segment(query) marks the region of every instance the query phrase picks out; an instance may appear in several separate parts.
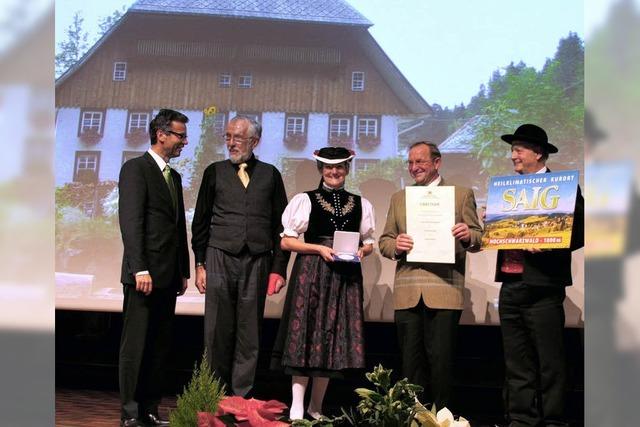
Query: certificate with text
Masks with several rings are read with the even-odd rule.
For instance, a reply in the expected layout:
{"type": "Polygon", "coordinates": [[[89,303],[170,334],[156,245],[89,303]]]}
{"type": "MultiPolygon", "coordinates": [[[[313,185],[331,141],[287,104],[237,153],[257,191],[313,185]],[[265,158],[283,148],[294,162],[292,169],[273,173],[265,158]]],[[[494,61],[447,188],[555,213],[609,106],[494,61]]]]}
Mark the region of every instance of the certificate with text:
{"type": "Polygon", "coordinates": [[[407,255],[407,262],[444,263],[455,263],[455,239],[452,234],[455,218],[455,186],[412,186],[405,188],[406,198],[407,232],[412,238],[414,243],[413,248],[407,255]]]}

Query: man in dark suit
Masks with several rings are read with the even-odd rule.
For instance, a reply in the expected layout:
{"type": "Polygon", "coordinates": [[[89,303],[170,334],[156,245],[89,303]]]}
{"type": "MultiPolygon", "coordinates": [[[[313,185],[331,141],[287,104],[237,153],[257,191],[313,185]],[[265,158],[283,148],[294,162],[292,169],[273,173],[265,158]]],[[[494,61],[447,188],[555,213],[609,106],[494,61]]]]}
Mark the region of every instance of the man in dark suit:
{"type": "Polygon", "coordinates": [[[267,290],[278,292],[284,283],[289,254],[280,250],[281,217],[287,202],[284,185],[280,173],[274,166],[257,160],[252,152],[261,140],[261,125],[249,117],[235,116],[228,125],[224,135],[230,159],[211,164],[204,172],[198,196],[192,227],[192,243],[196,264],[196,286],[201,293],[205,293],[205,345],[210,364],[229,392],[244,397],[252,390],[258,356],[260,332],[267,290]]]}
{"type": "MultiPolygon", "coordinates": [[[[506,407],[511,427],[530,426],[566,426],[565,410],[566,366],[563,337],[565,320],[563,304],[565,297],[565,286],[572,286],[571,265],[572,251],[584,245],[584,200],[578,187],[570,248],[547,250],[498,250],[495,280],[502,282],[499,299],[499,312],[505,358],[506,378],[506,407]]],[[[533,174],[551,172],[545,165],[550,153],[555,153],[559,150],[548,142],[546,131],[536,125],[524,124],[518,128],[514,134],[503,135],[502,139],[513,146],[511,157],[515,172],[519,174],[533,174]]]]}
{"type": "Polygon", "coordinates": [[[169,167],[170,159],[179,156],[183,147],[187,144],[186,116],[176,111],[164,109],[151,121],[149,128],[151,147],[143,156],[129,160],[122,167],[119,180],[119,218],[124,248],[121,278],[124,289],[123,324],[119,360],[119,375],[121,402],[121,425],[127,427],[149,425],[169,425],[158,417],[158,406],[161,396],[161,380],[164,376],[164,363],[169,349],[177,296],[185,292],[189,275],[189,260],[183,199],[180,174],[169,167]]]}

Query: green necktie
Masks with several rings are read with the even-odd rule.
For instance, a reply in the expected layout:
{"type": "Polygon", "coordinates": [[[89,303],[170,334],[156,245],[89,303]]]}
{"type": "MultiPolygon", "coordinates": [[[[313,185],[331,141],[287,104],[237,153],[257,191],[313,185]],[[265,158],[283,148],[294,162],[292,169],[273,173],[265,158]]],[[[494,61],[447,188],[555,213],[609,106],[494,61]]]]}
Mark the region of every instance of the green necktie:
{"type": "Polygon", "coordinates": [[[167,164],[163,170],[163,175],[168,187],[171,197],[173,205],[174,211],[177,207],[177,198],[175,186],[171,175],[171,169],[169,165],[167,164]]]}

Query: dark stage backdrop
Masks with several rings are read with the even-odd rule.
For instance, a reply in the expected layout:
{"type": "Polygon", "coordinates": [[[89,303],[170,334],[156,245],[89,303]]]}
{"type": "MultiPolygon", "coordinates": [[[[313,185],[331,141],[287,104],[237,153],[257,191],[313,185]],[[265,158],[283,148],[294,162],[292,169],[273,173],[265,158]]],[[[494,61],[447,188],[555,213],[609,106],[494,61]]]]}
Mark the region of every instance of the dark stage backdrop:
{"type": "MultiPolygon", "coordinates": [[[[121,325],[120,313],[56,310],[56,388],[84,390],[118,390],[117,362],[121,325]]],[[[470,419],[474,426],[492,425],[503,422],[502,387],[504,378],[502,349],[499,326],[465,326],[459,328],[458,343],[454,361],[454,401],[451,406],[456,412],[470,419]]],[[[174,342],[171,351],[164,390],[167,396],[179,395],[190,378],[194,364],[201,356],[203,349],[203,319],[193,316],[176,316],[174,342]]],[[[255,397],[259,399],[276,399],[288,404],[290,397],[290,377],[269,369],[269,360],[280,320],[265,319],[256,382],[255,397]]],[[[378,363],[393,370],[393,380],[400,380],[400,361],[394,324],[386,322],[366,322],[365,327],[366,370],[371,371],[378,363]]],[[[568,415],[576,427],[583,425],[584,400],[584,373],[582,329],[568,328],[565,332],[568,367],[568,415]]],[[[326,413],[339,415],[341,407],[355,406],[358,397],[353,390],[358,387],[370,387],[362,371],[330,384],[324,404],[326,413]]]]}

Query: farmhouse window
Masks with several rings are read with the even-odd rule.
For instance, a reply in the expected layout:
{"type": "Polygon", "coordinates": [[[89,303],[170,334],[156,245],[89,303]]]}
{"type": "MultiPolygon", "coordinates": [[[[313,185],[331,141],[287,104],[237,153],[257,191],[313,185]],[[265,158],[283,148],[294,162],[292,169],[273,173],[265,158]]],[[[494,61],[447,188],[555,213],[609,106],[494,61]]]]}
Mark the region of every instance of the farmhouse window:
{"type": "Polygon", "coordinates": [[[237,116],[242,116],[247,117],[260,123],[261,121],[261,115],[260,113],[252,112],[244,112],[240,111],[242,112],[237,112],[237,116]]]}
{"type": "Polygon", "coordinates": [[[146,112],[130,112],[129,115],[128,133],[132,133],[137,131],[141,131],[146,132],[149,125],[150,113],[146,112]]]}
{"type": "Polygon", "coordinates": [[[238,87],[241,88],[251,88],[252,86],[252,75],[249,73],[244,73],[246,74],[241,74],[238,79],[238,87]]]}
{"type": "Polygon", "coordinates": [[[76,153],[74,173],[74,181],[77,182],[90,183],[97,182],[98,176],[100,157],[100,151],[77,151],[76,153]]]}
{"type": "Polygon", "coordinates": [[[124,81],[126,80],[127,68],[127,63],[125,62],[114,62],[113,76],[113,80],[116,81],[124,81]]]}
{"type": "Polygon", "coordinates": [[[354,91],[364,91],[365,85],[365,73],[361,71],[354,71],[353,73],[352,71],[351,90],[354,91]]]}
{"type": "Polygon", "coordinates": [[[292,135],[301,134],[305,134],[305,117],[299,116],[288,116],[286,120],[286,131],[285,133],[287,136],[292,135]]]}
{"type": "Polygon", "coordinates": [[[225,72],[219,74],[219,78],[218,81],[219,87],[231,87],[232,83],[232,77],[231,73],[225,72]]]}
{"type": "Polygon", "coordinates": [[[122,164],[123,164],[129,160],[142,156],[145,152],[143,151],[123,151],[122,156],[122,164]]]}
{"type": "Polygon", "coordinates": [[[102,130],[103,118],[104,112],[100,111],[83,111],[81,115],[80,134],[91,133],[102,134],[102,130]]]}
{"type": "Polygon", "coordinates": [[[358,138],[363,136],[378,137],[378,120],[374,118],[360,118],[358,121],[358,138]]]}
{"type": "Polygon", "coordinates": [[[350,134],[350,118],[330,118],[330,137],[334,137],[349,136],[350,134]]]}

